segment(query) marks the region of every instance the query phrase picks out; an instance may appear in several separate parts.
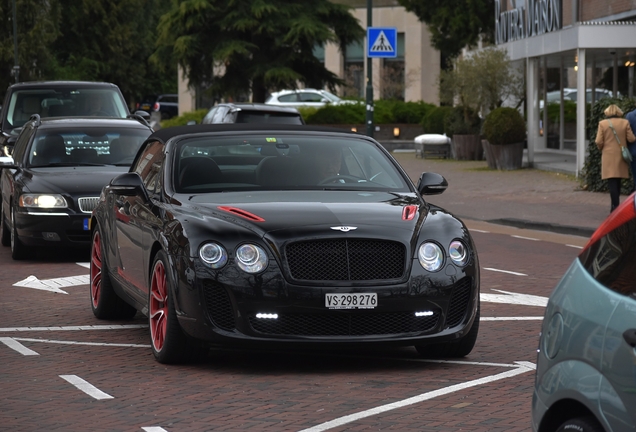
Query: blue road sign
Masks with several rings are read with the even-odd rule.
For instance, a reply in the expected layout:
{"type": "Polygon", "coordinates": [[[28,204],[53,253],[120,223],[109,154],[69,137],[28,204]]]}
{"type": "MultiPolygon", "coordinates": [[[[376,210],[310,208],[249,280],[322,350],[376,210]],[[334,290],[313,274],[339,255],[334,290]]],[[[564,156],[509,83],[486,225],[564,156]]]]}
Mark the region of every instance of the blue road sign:
{"type": "Polygon", "coordinates": [[[372,58],[393,58],[397,57],[397,29],[390,27],[369,27],[367,30],[367,57],[372,58]]]}

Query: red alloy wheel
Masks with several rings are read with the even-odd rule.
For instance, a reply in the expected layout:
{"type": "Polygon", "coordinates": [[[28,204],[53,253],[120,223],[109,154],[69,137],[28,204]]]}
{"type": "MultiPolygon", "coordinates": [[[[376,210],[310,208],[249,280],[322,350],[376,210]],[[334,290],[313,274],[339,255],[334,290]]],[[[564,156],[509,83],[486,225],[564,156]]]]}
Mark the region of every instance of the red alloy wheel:
{"type": "Polygon", "coordinates": [[[90,281],[91,297],[93,305],[96,309],[98,307],[102,284],[102,266],[101,241],[101,237],[99,231],[94,234],[91,252],[90,273],[90,281]]]}
{"type": "Polygon", "coordinates": [[[161,351],[164,345],[167,327],[168,309],[167,285],[165,268],[163,263],[159,260],[155,265],[152,276],[150,297],[149,306],[149,317],[151,337],[152,343],[154,348],[157,352],[161,351]]]}

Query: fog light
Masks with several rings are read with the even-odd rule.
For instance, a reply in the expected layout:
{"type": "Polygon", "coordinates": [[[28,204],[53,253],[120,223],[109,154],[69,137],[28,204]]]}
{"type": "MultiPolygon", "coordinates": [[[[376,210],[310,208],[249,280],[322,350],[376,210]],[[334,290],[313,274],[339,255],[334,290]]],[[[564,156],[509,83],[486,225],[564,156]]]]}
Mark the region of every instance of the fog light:
{"type": "Polygon", "coordinates": [[[278,318],[278,314],[272,313],[257,313],[256,316],[256,318],[261,319],[276,319],[278,318]]]}
{"type": "Polygon", "coordinates": [[[417,317],[421,317],[432,316],[434,313],[431,311],[423,311],[419,312],[415,312],[415,316],[417,317]]]}
{"type": "Polygon", "coordinates": [[[55,232],[44,232],[42,233],[44,240],[51,241],[59,241],[61,240],[59,235],[55,232]]]}

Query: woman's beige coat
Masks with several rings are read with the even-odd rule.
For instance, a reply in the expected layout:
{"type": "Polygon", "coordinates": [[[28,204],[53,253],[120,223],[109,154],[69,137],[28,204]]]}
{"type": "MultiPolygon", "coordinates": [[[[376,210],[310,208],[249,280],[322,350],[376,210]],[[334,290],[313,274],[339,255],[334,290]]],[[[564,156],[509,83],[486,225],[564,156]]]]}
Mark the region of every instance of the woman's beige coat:
{"type": "Polygon", "coordinates": [[[621,153],[621,149],[613,132],[609,125],[609,121],[611,120],[612,125],[615,130],[621,145],[626,146],[630,143],[636,141],[636,137],[633,132],[628,121],[625,119],[613,117],[615,118],[600,120],[595,142],[602,154],[602,168],[601,173],[602,179],[615,178],[629,178],[629,166],[623,159],[621,153]]]}

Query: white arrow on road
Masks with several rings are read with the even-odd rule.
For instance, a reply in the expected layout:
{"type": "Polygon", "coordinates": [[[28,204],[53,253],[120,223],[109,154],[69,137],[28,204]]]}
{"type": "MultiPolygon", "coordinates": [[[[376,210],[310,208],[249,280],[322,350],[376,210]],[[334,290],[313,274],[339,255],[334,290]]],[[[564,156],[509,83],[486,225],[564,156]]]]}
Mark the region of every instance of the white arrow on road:
{"type": "Polygon", "coordinates": [[[64,294],[69,294],[60,288],[73,286],[86,285],[90,283],[90,278],[88,274],[85,275],[40,280],[35,276],[32,275],[22,281],[16,282],[13,286],[30,288],[54,292],[64,294]]]}
{"type": "Polygon", "coordinates": [[[547,297],[516,293],[493,289],[493,290],[503,294],[490,294],[480,293],[480,300],[484,302],[502,303],[519,305],[534,306],[538,306],[543,307],[547,306],[548,301],[547,297]]]}

